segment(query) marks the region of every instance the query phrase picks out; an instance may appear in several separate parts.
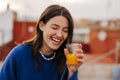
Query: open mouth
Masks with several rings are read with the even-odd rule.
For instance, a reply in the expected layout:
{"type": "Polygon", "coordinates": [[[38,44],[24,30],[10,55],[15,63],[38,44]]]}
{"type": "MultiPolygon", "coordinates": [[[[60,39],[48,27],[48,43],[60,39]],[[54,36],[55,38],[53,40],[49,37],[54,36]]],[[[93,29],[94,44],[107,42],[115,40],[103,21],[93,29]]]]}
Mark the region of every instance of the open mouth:
{"type": "Polygon", "coordinates": [[[62,40],[54,38],[51,38],[54,44],[59,45],[60,44],[62,40]]]}

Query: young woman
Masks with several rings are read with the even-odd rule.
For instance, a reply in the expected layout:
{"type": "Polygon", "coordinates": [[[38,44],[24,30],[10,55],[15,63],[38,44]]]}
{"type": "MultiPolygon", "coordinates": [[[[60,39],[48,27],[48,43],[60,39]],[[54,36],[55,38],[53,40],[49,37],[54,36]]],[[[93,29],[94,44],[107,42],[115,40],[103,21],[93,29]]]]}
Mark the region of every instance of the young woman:
{"type": "Polygon", "coordinates": [[[78,80],[78,76],[77,76],[79,67],[83,62],[83,56],[82,51],[83,53],[81,44],[78,44],[75,51],[75,54],[77,57],[78,64],[74,65],[71,65],[67,64],[65,53],[67,53],[66,44],[72,42],[73,30],[73,20],[70,13],[69,12],[65,7],[58,5],[51,5],[50,7],[49,5],[41,15],[38,22],[37,21],[36,30],[36,35],[31,40],[24,42],[24,43],[17,46],[12,50],[11,51],[4,62],[4,63],[0,71],[0,80],[78,80]]]}

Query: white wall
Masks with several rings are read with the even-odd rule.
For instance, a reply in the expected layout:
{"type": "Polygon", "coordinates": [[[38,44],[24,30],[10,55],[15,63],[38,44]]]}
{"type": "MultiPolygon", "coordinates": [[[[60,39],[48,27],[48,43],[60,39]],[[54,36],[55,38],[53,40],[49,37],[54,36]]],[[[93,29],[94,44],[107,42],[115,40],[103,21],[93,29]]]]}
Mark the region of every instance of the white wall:
{"type": "Polygon", "coordinates": [[[14,13],[11,11],[7,11],[5,12],[0,14],[0,45],[1,45],[10,41],[13,39],[13,27],[14,17],[14,13]]]}

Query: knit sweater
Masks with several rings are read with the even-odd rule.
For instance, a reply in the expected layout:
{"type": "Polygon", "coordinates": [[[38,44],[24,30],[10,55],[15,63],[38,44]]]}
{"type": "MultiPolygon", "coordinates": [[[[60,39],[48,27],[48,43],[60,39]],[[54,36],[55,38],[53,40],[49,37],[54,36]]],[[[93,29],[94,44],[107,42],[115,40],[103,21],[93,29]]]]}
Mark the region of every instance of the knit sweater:
{"type": "MultiPolygon", "coordinates": [[[[36,70],[35,67],[35,63],[32,57],[32,48],[29,46],[25,44],[20,44],[22,45],[17,46],[11,50],[11,51],[6,58],[4,62],[0,71],[0,80],[66,80],[66,78],[65,78],[68,72],[67,69],[65,69],[60,79],[58,79],[58,73],[56,64],[54,60],[50,60],[50,61],[43,59],[43,57],[39,54],[38,56],[41,62],[40,63],[40,69],[36,70]]],[[[68,80],[78,80],[77,76],[78,72],[77,70],[68,80]]],[[[50,57],[49,55],[48,57],[50,57]]]]}

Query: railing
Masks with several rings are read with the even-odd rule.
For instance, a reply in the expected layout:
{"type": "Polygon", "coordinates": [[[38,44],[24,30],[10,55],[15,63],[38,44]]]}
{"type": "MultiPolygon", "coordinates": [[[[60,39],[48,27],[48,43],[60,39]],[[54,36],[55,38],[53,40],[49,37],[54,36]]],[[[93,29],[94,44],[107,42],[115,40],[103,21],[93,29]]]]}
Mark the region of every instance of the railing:
{"type": "Polygon", "coordinates": [[[118,39],[116,42],[116,47],[112,49],[100,56],[84,64],[92,64],[100,61],[110,55],[114,53],[115,51],[115,61],[117,65],[119,58],[120,45],[120,41],[118,39]]]}
{"type": "Polygon", "coordinates": [[[120,80],[120,64],[118,64],[119,57],[120,55],[119,56],[120,48],[120,40],[119,42],[117,39],[115,48],[112,49],[100,56],[90,61],[83,64],[79,69],[79,75],[78,75],[81,80],[120,80]],[[102,60],[112,54],[115,53],[115,64],[93,64],[96,63],[102,60]]]}

